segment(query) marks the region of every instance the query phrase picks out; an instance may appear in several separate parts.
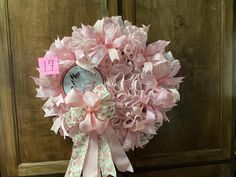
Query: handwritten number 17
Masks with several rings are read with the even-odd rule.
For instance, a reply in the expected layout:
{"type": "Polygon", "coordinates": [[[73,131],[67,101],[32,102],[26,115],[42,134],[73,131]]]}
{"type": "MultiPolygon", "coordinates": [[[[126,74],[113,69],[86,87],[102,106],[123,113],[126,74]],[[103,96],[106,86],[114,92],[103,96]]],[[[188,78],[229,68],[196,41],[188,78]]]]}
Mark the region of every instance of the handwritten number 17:
{"type": "Polygon", "coordinates": [[[47,71],[54,71],[54,60],[47,60],[45,61],[44,62],[44,69],[45,73],[47,71]]]}

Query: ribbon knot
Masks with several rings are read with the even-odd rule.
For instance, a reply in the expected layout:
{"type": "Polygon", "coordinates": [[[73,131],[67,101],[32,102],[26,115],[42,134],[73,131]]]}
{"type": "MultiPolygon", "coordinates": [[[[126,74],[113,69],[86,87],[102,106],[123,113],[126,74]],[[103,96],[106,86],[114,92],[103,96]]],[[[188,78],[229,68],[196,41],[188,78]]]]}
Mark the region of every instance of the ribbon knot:
{"type": "Polygon", "coordinates": [[[87,112],[92,113],[94,110],[94,108],[87,108],[87,112]]]}

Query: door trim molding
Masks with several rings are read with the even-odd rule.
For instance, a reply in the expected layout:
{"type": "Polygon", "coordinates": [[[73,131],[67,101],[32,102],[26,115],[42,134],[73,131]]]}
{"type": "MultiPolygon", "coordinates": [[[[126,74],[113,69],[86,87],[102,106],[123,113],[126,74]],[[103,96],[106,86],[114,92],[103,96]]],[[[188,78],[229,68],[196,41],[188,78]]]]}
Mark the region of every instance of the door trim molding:
{"type": "Polygon", "coordinates": [[[0,137],[0,141],[3,143],[0,143],[1,155],[1,164],[11,164],[11,166],[1,165],[1,172],[3,177],[8,176],[17,176],[17,168],[19,160],[18,151],[19,150],[18,145],[18,139],[16,135],[17,129],[15,109],[15,101],[14,88],[12,62],[11,51],[10,38],[10,34],[8,14],[8,0],[0,0],[0,59],[0,82],[1,80],[0,89],[0,128],[1,132],[0,137]]]}

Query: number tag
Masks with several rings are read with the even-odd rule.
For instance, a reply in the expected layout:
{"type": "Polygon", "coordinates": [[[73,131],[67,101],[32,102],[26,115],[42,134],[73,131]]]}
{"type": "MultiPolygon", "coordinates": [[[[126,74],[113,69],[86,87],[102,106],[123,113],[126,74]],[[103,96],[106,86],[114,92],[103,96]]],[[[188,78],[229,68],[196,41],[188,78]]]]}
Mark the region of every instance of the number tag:
{"type": "Polygon", "coordinates": [[[42,58],[38,58],[38,61],[40,74],[45,75],[50,75],[59,74],[59,69],[58,58],[56,57],[46,57],[42,58]]]}

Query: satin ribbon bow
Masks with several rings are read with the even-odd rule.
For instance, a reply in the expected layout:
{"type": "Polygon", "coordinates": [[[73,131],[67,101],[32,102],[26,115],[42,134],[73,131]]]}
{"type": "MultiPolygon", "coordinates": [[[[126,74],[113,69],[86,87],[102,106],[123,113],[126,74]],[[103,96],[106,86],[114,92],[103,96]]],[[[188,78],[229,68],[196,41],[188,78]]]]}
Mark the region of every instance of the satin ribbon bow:
{"type": "Polygon", "coordinates": [[[117,137],[115,132],[108,121],[114,117],[115,113],[115,104],[110,98],[110,94],[102,83],[101,85],[96,86],[92,92],[88,91],[83,94],[78,90],[72,89],[70,93],[66,96],[65,101],[67,105],[71,107],[69,112],[64,115],[64,121],[69,130],[69,132],[69,134],[73,140],[73,150],[70,162],[65,177],[80,176],[82,172],[84,177],[90,177],[107,176],[111,175],[116,177],[116,171],[114,165],[121,171],[128,171],[133,172],[133,169],[128,158],[125,153],[117,137]],[[70,131],[74,129],[74,132],[70,131]]]}

